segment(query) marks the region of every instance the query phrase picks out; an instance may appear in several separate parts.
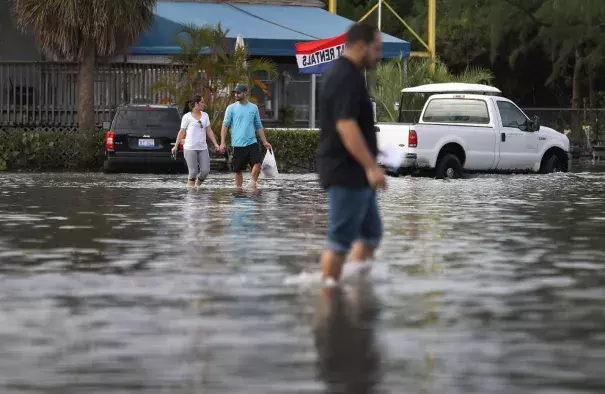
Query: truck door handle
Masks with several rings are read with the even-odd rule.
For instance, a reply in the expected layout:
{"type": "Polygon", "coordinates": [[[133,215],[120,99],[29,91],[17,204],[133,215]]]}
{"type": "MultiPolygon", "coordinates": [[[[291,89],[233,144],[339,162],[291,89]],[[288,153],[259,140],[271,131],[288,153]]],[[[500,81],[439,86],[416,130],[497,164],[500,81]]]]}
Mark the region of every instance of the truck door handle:
{"type": "Polygon", "coordinates": [[[506,141],[506,135],[505,133],[501,133],[501,141],[504,142],[506,141]]]}
{"type": "Polygon", "coordinates": [[[380,132],[380,128],[377,126],[375,126],[375,132],[380,132]]]}

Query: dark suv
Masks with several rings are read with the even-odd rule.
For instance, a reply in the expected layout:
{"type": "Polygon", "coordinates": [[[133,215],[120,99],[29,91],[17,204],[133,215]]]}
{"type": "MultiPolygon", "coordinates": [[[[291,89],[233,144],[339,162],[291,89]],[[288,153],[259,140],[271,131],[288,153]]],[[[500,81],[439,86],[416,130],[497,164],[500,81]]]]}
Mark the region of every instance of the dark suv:
{"type": "MultiPolygon", "coordinates": [[[[103,128],[107,130],[105,138],[105,153],[104,172],[114,172],[120,167],[144,166],[148,169],[151,165],[171,168],[183,173],[187,170],[183,155],[183,148],[182,143],[175,157],[170,152],[176,141],[176,136],[180,128],[181,114],[177,106],[171,105],[136,104],[126,104],[118,107],[112,122],[103,122],[103,128]]],[[[211,152],[211,162],[215,168],[217,163],[223,167],[227,167],[227,161],[224,155],[219,152],[211,152]]]]}

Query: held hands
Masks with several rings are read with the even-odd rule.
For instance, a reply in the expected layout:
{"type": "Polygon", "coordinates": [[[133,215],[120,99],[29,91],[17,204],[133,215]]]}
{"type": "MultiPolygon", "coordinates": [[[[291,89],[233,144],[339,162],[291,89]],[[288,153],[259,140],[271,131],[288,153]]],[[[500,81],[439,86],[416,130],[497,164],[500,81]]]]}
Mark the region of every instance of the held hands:
{"type": "Polygon", "coordinates": [[[366,175],[371,188],[375,190],[382,189],[386,189],[386,177],[384,171],[381,167],[375,164],[366,170],[366,175]]]}
{"type": "Polygon", "coordinates": [[[226,147],[225,143],[221,143],[218,149],[222,154],[223,152],[224,154],[226,147]]]}

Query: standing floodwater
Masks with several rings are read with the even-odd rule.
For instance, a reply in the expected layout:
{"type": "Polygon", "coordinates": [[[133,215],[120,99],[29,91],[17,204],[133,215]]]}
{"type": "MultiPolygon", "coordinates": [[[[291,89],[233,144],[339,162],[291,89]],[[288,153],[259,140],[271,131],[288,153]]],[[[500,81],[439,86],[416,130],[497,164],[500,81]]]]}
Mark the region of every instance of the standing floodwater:
{"type": "Polygon", "coordinates": [[[370,284],[352,283],[348,293],[320,299],[316,280],[327,221],[325,198],[313,175],[284,176],[260,183],[258,193],[235,193],[231,176],[213,174],[200,190],[185,190],[182,176],[75,174],[0,174],[0,393],[230,393],[321,393],[337,379],[366,385],[365,393],[602,393],[605,389],[605,172],[547,175],[482,176],[451,182],[420,178],[390,178],[389,189],[379,196],[386,231],[370,284]],[[346,366],[335,372],[333,360],[350,360],[346,366]]]}

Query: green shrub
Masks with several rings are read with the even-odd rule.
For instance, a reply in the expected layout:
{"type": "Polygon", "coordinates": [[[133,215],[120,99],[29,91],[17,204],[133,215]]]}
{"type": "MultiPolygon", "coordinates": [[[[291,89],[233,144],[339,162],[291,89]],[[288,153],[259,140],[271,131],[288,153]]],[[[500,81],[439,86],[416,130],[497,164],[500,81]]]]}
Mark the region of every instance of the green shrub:
{"type": "Polygon", "coordinates": [[[278,167],[280,171],[298,171],[302,170],[309,171],[315,171],[315,159],[319,144],[319,130],[289,129],[284,130],[274,129],[269,129],[265,132],[268,141],[272,144],[278,167]]]}
{"type": "Polygon", "coordinates": [[[39,131],[35,129],[27,130],[17,130],[0,132],[0,170],[39,170],[62,169],[92,169],[100,167],[104,154],[103,149],[104,133],[98,130],[85,134],[72,130],[48,131],[39,131]]]}
{"type": "MultiPolygon", "coordinates": [[[[0,131],[0,171],[7,170],[43,170],[66,169],[80,169],[97,170],[101,168],[104,156],[104,132],[100,130],[85,134],[72,129],[61,129],[57,130],[47,129],[13,129],[0,131]]],[[[319,142],[319,134],[318,130],[278,129],[266,129],[266,137],[273,146],[280,171],[315,171],[315,157],[319,142]]],[[[263,147],[262,154],[266,154],[263,147]]]]}

